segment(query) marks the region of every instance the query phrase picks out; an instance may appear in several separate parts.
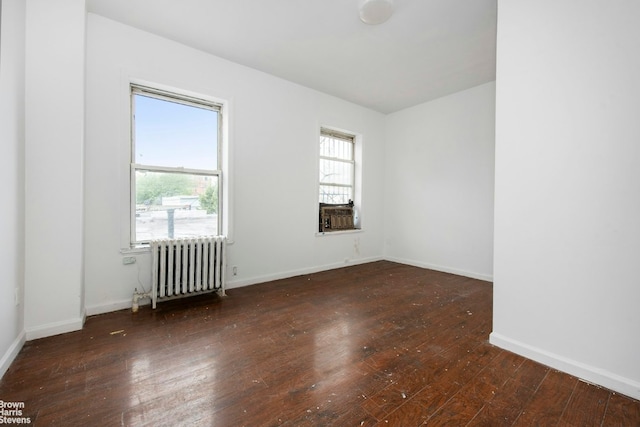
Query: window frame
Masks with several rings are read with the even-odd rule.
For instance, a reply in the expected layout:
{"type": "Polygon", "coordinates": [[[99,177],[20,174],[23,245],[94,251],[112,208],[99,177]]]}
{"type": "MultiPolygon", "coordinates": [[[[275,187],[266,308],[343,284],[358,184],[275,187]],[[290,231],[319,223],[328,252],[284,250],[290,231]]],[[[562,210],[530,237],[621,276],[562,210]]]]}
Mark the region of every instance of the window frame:
{"type": "Polygon", "coordinates": [[[333,162],[351,164],[350,184],[328,183],[323,183],[318,173],[318,184],[317,188],[318,194],[318,203],[327,203],[320,200],[320,188],[323,186],[342,188],[350,188],[351,197],[350,198],[355,204],[356,186],[356,147],[357,135],[343,131],[340,131],[322,126],[320,130],[318,141],[318,147],[323,136],[342,140],[351,144],[350,148],[350,160],[334,157],[324,156],[318,151],[318,167],[320,171],[320,164],[322,160],[333,162]]]}
{"type": "Polygon", "coordinates": [[[130,198],[130,248],[149,246],[150,240],[137,240],[136,231],[136,172],[140,171],[183,174],[216,177],[217,181],[218,200],[217,215],[217,234],[222,235],[223,219],[223,173],[222,169],[223,161],[223,115],[224,108],[223,104],[175,91],[170,91],[134,83],[129,83],[130,125],[129,137],[130,141],[130,184],[129,188],[130,198]],[[156,165],[140,164],[135,162],[136,144],[135,95],[139,95],[193,107],[206,109],[217,112],[217,164],[215,169],[194,169],[182,167],[154,166],[156,165]]]}

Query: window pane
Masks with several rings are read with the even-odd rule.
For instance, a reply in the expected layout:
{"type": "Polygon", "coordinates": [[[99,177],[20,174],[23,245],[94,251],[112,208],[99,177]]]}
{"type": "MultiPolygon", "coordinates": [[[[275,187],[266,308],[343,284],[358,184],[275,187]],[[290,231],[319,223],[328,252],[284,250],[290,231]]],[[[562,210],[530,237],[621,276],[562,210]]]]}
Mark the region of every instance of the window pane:
{"type": "Polygon", "coordinates": [[[218,235],[218,177],[175,173],[143,171],[136,171],[136,212],[135,217],[136,241],[140,242],[163,238],[192,237],[206,235],[218,235]]]}
{"type": "Polygon", "coordinates": [[[211,110],[177,103],[141,95],[135,93],[135,156],[134,163],[148,165],[210,170],[218,170],[217,148],[218,144],[218,112],[211,110]]]}
{"type": "Polygon", "coordinates": [[[349,200],[353,200],[351,187],[339,187],[327,185],[320,185],[320,189],[319,200],[320,203],[339,204],[347,204],[349,200]]]}
{"type": "Polygon", "coordinates": [[[319,177],[320,183],[333,184],[352,185],[353,169],[353,164],[343,162],[320,159],[319,170],[320,175],[319,177]]]}
{"type": "Polygon", "coordinates": [[[347,160],[353,160],[353,143],[354,142],[325,135],[321,135],[320,140],[320,156],[337,158],[347,160]]]}

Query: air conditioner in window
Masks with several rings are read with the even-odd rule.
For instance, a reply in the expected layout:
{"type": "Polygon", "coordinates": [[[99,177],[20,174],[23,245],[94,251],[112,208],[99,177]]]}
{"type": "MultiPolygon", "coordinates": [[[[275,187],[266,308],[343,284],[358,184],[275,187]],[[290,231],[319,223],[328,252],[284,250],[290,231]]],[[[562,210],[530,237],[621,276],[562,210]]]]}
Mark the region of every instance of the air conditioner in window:
{"type": "Polygon", "coordinates": [[[354,220],[354,206],[352,200],[347,204],[330,204],[320,203],[319,222],[319,232],[325,232],[355,229],[354,220]]]}

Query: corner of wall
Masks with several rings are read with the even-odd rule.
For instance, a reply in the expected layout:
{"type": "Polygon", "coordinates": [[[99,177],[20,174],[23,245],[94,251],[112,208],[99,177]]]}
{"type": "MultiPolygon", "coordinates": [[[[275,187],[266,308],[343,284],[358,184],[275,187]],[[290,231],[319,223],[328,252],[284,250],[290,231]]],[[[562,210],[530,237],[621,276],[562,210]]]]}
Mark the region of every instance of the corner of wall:
{"type": "Polygon", "coordinates": [[[26,342],[26,334],[24,329],[16,338],[0,360],[0,378],[2,378],[9,368],[26,342]]]}

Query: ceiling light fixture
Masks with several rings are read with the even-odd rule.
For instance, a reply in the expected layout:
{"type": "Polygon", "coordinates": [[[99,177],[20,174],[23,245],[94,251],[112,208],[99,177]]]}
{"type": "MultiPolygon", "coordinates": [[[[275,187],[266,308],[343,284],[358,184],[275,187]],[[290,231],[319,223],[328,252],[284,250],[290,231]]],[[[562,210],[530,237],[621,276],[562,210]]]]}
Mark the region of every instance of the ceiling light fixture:
{"type": "Polygon", "coordinates": [[[359,7],[360,19],[365,23],[371,25],[375,25],[383,23],[389,19],[393,12],[393,0],[359,0],[359,7]]]}

